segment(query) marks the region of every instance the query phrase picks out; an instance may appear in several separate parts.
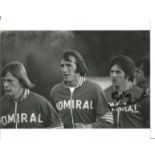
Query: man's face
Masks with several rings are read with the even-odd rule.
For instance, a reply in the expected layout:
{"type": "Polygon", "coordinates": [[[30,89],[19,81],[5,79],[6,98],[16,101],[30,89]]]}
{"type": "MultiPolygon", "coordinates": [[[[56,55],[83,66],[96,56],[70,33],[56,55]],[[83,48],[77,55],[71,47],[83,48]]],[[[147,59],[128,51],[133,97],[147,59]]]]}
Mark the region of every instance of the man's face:
{"type": "Polygon", "coordinates": [[[127,80],[125,77],[125,73],[120,66],[116,65],[113,65],[111,68],[110,72],[110,76],[112,81],[112,84],[115,86],[119,86],[124,85],[124,84],[127,80]]]}
{"type": "Polygon", "coordinates": [[[144,74],[144,72],[142,68],[142,66],[141,66],[137,68],[136,67],[135,77],[135,81],[137,85],[141,84],[142,83],[146,80],[146,78],[144,74]]]}
{"type": "Polygon", "coordinates": [[[6,72],[8,73],[5,75],[6,76],[2,78],[4,89],[4,90],[6,94],[7,95],[11,96],[15,98],[20,95],[23,89],[22,85],[20,84],[18,79],[13,76],[10,72],[6,72]]]}
{"type": "Polygon", "coordinates": [[[63,81],[66,82],[74,82],[76,79],[78,75],[79,77],[79,73],[76,73],[77,68],[76,63],[76,61],[74,57],[72,56],[70,56],[69,59],[71,61],[65,61],[67,60],[62,59],[60,65],[60,70],[63,77],[63,81]]]}

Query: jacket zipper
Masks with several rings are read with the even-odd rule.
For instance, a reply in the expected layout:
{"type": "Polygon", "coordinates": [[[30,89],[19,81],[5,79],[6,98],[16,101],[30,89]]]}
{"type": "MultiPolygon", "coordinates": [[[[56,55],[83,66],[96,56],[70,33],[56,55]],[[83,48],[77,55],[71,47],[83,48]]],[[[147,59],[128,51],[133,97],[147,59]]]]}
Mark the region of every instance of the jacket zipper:
{"type": "MultiPolygon", "coordinates": [[[[119,128],[120,126],[119,122],[120,120],[120,112],[118,108],[117,113],[117,126],[115,127],[119,128]]],[[[123,101],[119,100],[119,104],[123,101]]]]}
{"type": "Polygon", "coordinates": [[[82,85],[82,84],[85,80],[85,78],[84,77],[80,77],[80,79],[78,84],[75,88],[74,86],[74,89],[69,88],[71,95],[70,102],[71,100],[70,105],[71,119],[73,127],[74,129],[75,127],[74,123],[73,110],[73,103],[72,105],[73,99],[73,93],[75,90],[77,88],[82,85]]]}
{"type": "Polygon", "coordinates": [[[73,99],[73,93],[70,89],[71,94],[70,103],[70,108],[71,106],[70,110],[71,114],[71,119],[73,127],[74,129],[74,123],[73,110],[73,103],[72,105],[73,99]]]}
{"type": "Polygon", "coordinates": [[[27,97],[27,94],[28,96],[30,92],[29,89],[25,89],[24,92],[23,97],[22,95],[21,99],[16,102],[17,101],[13,101],[15,105],[15,127],[17,130],[18,126],[18,119],[19,119],[17,115],[18,103],[20,102],[27,97]]]}
{"type": "Polygon", "coordinates": [[[120,114],[118,109],[117,114],[117,128],[119,128],[119,118],[120,114]]]}
{"type": "Polygon", "coordinates": [[[17,113],[17,104],[19,103],[15,102],[15,128],[17,129],[18,128],[18,124],[17,113]]]}

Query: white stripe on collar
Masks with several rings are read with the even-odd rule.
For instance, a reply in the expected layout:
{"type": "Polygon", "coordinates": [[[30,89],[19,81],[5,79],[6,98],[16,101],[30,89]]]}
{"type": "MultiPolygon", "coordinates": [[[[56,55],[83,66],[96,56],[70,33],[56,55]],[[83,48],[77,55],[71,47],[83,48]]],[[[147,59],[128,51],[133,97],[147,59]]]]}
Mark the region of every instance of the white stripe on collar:
{"type": "Polygon", "coordinates": [[[27,96],[30,94],[30,90],[29,89],[25,89],[24,92],[23,96],[21,97],[20,101],[22,101],[27,98],[27,96]]]}
{"type": "MultiPolygon", "coordinates": [[[[74,87],[77,88],[81,86],[86,79],[85,77],[80,76],[79,81],[77,85],[77,86],[74,87]]],[[[69,88],[69,86],[66,86],[64,82],[64,87],[69,88]]]]}

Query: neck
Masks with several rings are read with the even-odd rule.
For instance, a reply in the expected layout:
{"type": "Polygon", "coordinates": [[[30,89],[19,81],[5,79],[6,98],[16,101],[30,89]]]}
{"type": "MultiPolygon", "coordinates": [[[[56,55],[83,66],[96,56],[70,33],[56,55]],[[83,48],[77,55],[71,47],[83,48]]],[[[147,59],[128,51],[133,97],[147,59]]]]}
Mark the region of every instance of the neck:
{"type": "Polygon", "coordinates": [[[64,82],[67,87],[76,87],[77,86],[79,82],[81,77],[79,76],[77,76],[74,81],[66,81],[64,82]]]}
{"type": "Polygon", "coordinates": [[[15,95],[10,97],[15,101],[21,100],[19,99],[23,96],[24,92],[24,88],[23,88],[15,95]]]}
{"type": "Polygon", "coordinates": [[[132,82],[131,81],[127,81],[127,82],[119,86],[114,86],[114,90],[118,92],[120,94],[121,94],[126,91],[130,89],[132,86],[132,82]]]}

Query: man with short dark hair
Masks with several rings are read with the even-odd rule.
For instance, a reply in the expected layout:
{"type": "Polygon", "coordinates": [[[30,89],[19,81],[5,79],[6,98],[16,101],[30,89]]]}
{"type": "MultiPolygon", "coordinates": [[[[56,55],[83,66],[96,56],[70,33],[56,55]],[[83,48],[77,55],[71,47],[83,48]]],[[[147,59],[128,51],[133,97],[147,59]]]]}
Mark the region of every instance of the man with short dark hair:
{"type": "Polygon", "coordinates": [[[48,101],[42,96],[38,94],[31,91],[30,90],[34,85],[32,84],[27,75],[24,65],[20,62],[16,61],[12,61],[3,68],[1,75],[4,88],[5,94],[4,96],[0,98],[0,128],[61,128],[64,126],[63,125],[55,110],[49,101],[48,101]]]}
{"type": "Polygon", "coordinates": [[[134,61],[130,58],[126,56],[122,55],[120,55],[112,58],[110,64],[110,75],[112,82],[112,86],[109,87],[104,90],[104,93],[106,97],[106,99],[110,107],[114,117],[114,123],[113,127],[116,128],[148,128],[149,126],[150,114],[149,103],[149,99],[144,95],[143,94],[143,89],[140,88],[134,85],[133,84],[134,77],[135,73],[135,68],[134,61]]]}
{"type": "Polygon", "coordinates": [[[90,81],[86,80],[86,73],[88,69],[83,58],[80,53],[74,50],[68,50],[64,52],[60,62],[60,70],[63,78],[63,82],[58,84],[52,88],[50,95],[51,102],[55,107],[59,113],[64,124],[65,129],[66,128],[104,128],[111,127],[113,122],[113,118],[112,114],[109,110],[108,104],[107,104],[100,86],[90,81]]]}

